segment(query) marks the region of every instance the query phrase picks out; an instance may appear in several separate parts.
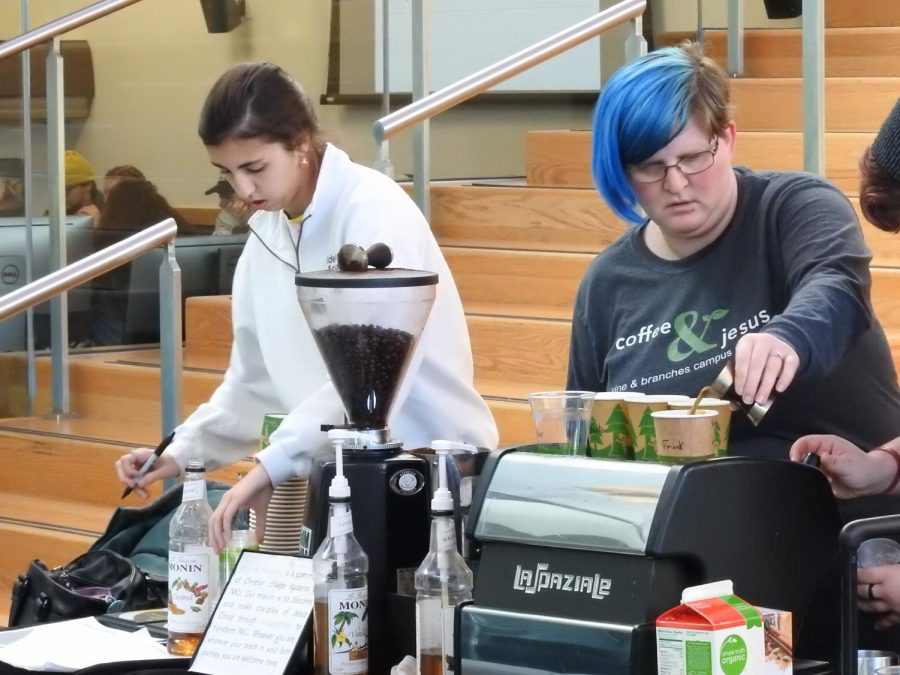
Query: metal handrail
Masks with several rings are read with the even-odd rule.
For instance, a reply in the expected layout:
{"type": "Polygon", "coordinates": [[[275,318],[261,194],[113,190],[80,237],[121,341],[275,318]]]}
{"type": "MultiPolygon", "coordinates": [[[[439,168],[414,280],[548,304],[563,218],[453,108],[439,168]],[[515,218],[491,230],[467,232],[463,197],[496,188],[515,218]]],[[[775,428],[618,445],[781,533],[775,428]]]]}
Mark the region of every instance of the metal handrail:
{"type": "Polygon", "coordinates": [[[824,0],[802,0],[802,59],[803,113],[803,135],[804,171],[824,176],[825,170],[825,116],[824,112],[825,90],[824,86],[825,76],[825,4],[824,0]]]}
{"type": "Polygon", "coordinates": [[[24,34],[0,44],[0,59],[17,54],[36,45],[40,44],[116,11],[141,1],[142,0],[103,0],[95,4],[66,15],[32,30],[24,34]]]}
{"type": "Polygon", "coordinates": [[[162,414],[162,430],[163,436],[174,429],[180,419],[182,400],[182,362],[181,358],[182,324],[180,271],[174,253],[174,241],[177,234],[177,225],[174,219],[170,218],[145,229],[0,297],[0,321],[16,315],[120,266],[155,248],[166,245],[168,250],[160,269],[160,331],[162,414]]]}
{"type": "MultiPolygon", "coordinates": [[[[52,265],[57,269],[65,267],[65,249],[61,242],[64,235],[63,230],[64,197],[62,187],[64,179],[63,152],[65,147],[64,114],[63,60],[60,50],[60,36],[70,31],[136,3],[141,0],[103,0],[86,8],[70,13],[30,31],[27,30],[27,5],[23,4],[22,16],[25,33],[0,44],[0,59],[18,54],[22,54],[23,155],[26,159],[26,170],[30,165],[31,150],[30,105],[31,97],[30,74],[30,48],[42,43],[49,44],[45,68],[47,111],[47,166],[52,265]]],[[[51,328],[51,360],[54,413],[64,415],[68,413],[68,384],[67,297],[63,294],[52,297],[50,310],[51,328]]],[[[27,371],[30,410],[34,408],[35,389],[35,359],[31,341],[33,337],[32,318],[29,314],[26,331],[28,340],[27,371]]],[[[26,207],[27,239],[31,237],[31,204],[30,199],[26,207]]],[[[26,271],[31,269],[32,249],[26,249],[26,271]]],[[[30,185],[30,172],[26,172],[26,186],[30,185]]],[[[26,281],[32,282],[29,273],[26,281]]]]}
{"type": "Polygon", "coordinates": [[[379,119],[374,123],[373,132],[377,142],[382,142],[397,133],[427,119],[431,118],[518,74],[590,39],[626,21],[640,17],[646,9],[647,0],[622,0],[624,1],[479,71],[379,119]]]}
{"type": "Polygon", "coordinates": [[[64,267],[0,297],[0,322],[105,273],[129,261],[150,250],[173,240],[177,233],[177,226],[174,220],[169,218],[64,267]]]}

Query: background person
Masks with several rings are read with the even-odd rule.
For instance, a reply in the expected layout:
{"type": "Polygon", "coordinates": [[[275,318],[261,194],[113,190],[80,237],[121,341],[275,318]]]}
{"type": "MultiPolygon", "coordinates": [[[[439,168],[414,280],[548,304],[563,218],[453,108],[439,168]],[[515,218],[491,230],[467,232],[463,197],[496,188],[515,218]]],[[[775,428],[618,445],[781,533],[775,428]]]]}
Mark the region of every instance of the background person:
{"type": "Polygon", "coordinates": [[[100,212],[104,199],[95,182],[96,175],[93,167],[82,154],[74,150],[67,150],[64,155],[66,215],[88,215],[94,217],[94,227],[99,226],[100,212]]]}
{"type": "Polygon", "coordinates": [[[146,176],[136,167],[132,165],[118,165],[108,170],[103,179],[102,186],[102,192],[106,197],[113,187],[123,181],[147,181],[146,176]]]}
{"type": "MultiPolygon", "coordinates": [[[[811,453],[818,454],[821,462],[820,468],[826,474],[837,498],[850,499],[873,495],[900,494],[900,439],[895,439],[867,452],[846,440],[834,435],[810,435],[796,441],[790,451],[790,457],[795,461],[802,461],[811,453]]],[[[861,611],[878,614],[874,626],[880,630],[900,623],[900,565],[885,565],[857,569],[857,600],[861,611]]]]}
{"type": "Polygon", "coordinates": [[[220,212],[217,215],[212,235],[221,236],[248,232],[248,222],[254,211],[248,204],[236,196],[232,187],[226,180],[220,179],[216,184],[204,192],[205,195],[218,194],[220,212]]]}
{"type": "Polygon", "coordinates": [[[712,382],[728,360],[734,359],[736,392],[747,402],[766,402],[775,391],[780,394],[759,427],[754,428],[742,414],[733,417],[729,453],[787,459],[791,442],[804,434],[827,431],[869,446],[900,434],[900,397],[889,346],[869,304],[869,252],[863,242],[858,221],[846,197],[832,183],[802,172],[761,172],[731,166],[738,135],[730,110],[727,75],[693,43],[657,50],[617,71],[601,90],[594,117],[593,175],[599,190],[612,210],[635,225],[595,259],[581,283],[574,310],[568,377],[568,389],[693,394],[712,382]]]}
{"type": "Polygon", "coordinates": [[[865,151],[860,163],[861,178],[860,195],[861,210],[868,221],[883,230],[896,233],[900,230],[900,98],[883,123],[875,140],[865,151]]]}
{"type": "Polygon", "coordinates": [[[473,387],[472,357],[462,305],[448,267],[424,217],[402,188],[386,176],[351,161],[346,153],[323,140],[313,108],[298,84],[280,68],[265,62],[232,67],[213,85],[200,114],[199,134],[213,163],[243,200],[256,210],[250,224],[252,232],[236,267],[233,288],[233,343],[230,363],[221,386],[177,429],[173,443],[144,477],[137,481],[137,471],[152,451],[147,447],[122,456],[117,463],[118,478],[127,484],[136,484],[140,493],[150,482],[178,475],[189,457],[200,457],[212,468],[239,460],[256,449],[264,415],[274,410],[290,411],[257,459],[259,463],[224,496],[211,521],[211,535],[217,549],[227,541],[231,520],[241,505],[256,509],[259,532],[264,532],[266,509],[274,487],[294,475],[307,477],[313,453],[331,449],[321,424],[344,422],[344,412],[296,299],[295,273],[329,268],[340,246],[351,241],[365,247],[382,241],[393,249],[395,266],[431,270],[440,274],[436,298],[389,422],[394,433],[411,447],[426,445],[436,438],[460,439],[483,447],[495,448],[499,435],[489,409],[473,387]]]}
{"type": "Polygon", "coordinates": [[[123,231],[130,233],[140,230],[172,217],[178,225],[179,234],[183,234],[188,226],[182,215],[160,194],[155,184],[145,178],[141,172],[133,166],[113,168],[117,175],[108,173],[104,180],[104,188],[106,192],[106,200],[100,212],[100,219],[103,229],[123,231]]]}
{"type": "Polygon", "coordinates": [[[24,161],[20,158],[0,158],[0,217],[23,216],[25,211],[24,176],[24,161]]]}
{"type": "MultiPolygon", "coordinates": [[[[179,212],[173,208],[136,166],[124,165],[112,169],[105,175],[103,183],[106,196],[94,234],[93,250],[100,250],[150,226],[171,218],[176,221],[179,236],[189,231],[186,222],[179,212]]],[[[90,281],[91,293],[90,346],[118,345],[146,340],[146,336],[129,334],[126,323],[129,300],[134,300],[134,293],[158,294],[158,288],[134,288],[131,282],[132,263],[128,263],[90,281]]]]}
{"type": "MultiPolygon", "coordinates": [[[[821,461],[820,468],[827,476],[837,498],[856,500],[870,495],[900,494],[900,454],[900,437],[884,443],[874,452],[867,452],[849,441],[834,435],[810,435],[799,439],[790,450],[790,458],[800,462],[810,453],[818,454],[821,461]]],[[[864,152],[861,162],[860,204],[865,217],[876,226],[890,232],[900,232],[900,100],[897,101],[873,142],[864,152]]],[[[860,609],[877,615],[874,627],[883,629],[900,623],[900,565],[890,565],[858,569],[858,601],[860,609]]],[[[892,503],[894,513],[898,504],[895,499],[892,503]]],[[[854,514],[861,517],[867,514],[854,514]]]]}

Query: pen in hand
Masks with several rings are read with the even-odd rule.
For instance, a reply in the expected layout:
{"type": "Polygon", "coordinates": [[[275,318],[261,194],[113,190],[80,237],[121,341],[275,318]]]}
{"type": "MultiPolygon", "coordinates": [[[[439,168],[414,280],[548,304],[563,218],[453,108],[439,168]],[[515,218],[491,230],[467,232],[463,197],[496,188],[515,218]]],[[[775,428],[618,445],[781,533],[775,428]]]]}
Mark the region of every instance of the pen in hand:
{"type": "Polygon", "coordinates": [[[151,454],[140,468],[137,476],[134,480],[132,485],[126,487],[122,494],[121,499],[127,497],[133,490],[137,481],[149,471],[153,466],[158,458],[172,442],[176,433],[172,430],[160,443],[155,449],[152,455],[151,454]]]}

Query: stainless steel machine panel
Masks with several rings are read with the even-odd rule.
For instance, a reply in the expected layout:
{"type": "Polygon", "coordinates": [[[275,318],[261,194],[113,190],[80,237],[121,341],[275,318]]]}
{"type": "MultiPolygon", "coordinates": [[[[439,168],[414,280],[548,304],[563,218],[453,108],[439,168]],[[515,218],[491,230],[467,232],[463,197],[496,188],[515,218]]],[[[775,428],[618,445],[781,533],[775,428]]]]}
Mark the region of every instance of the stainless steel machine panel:
{"type": "Polygon", "coordinates": [[[649,535],[663,486],[669,474],[680,468],[650,463],[624,462],[517,452],[506,455],[497,467],[485,496],[474,535],[479,541],[512,541],[522,544],[640,554],[645,553],[649,535]]]}
{"type": "Polygon", "coordinates": [[[532,615],[496,610],[469,605],[460,609],[460,629],[468,637],[458,645],[461,670],[466,675],[554,675],[561,673],[602,673],[606,675],[628,675],[631,671],[632,643],[633,631],[620,625],[532,615]]]}

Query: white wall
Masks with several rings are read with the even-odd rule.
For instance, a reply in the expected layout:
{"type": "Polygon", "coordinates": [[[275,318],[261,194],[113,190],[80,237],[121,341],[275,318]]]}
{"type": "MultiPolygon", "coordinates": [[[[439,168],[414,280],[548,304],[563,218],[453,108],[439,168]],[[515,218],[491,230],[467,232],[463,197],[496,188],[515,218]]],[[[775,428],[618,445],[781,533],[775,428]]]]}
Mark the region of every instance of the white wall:
{"type": "MultiPolygon", "coordinates": [[[[654,30],[659,31],[695,31],[697,27],[697,0],[651,0],[653,5],[654,30]]],[[[743,15],[745,28],[792,28],[801,26],[801,19],[777,20],[769,20],[766,15],[764,0],[743,0],[743,15]]],[[[702,0],[703,26],[707,28],[721,28],[727,26],[727,0],[702,0]]]]}

